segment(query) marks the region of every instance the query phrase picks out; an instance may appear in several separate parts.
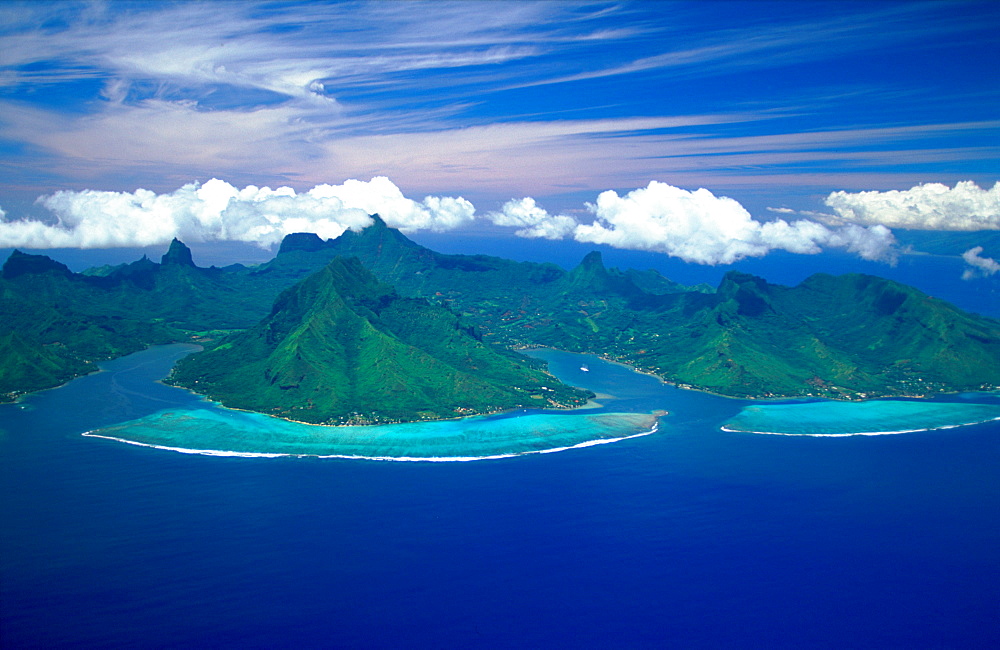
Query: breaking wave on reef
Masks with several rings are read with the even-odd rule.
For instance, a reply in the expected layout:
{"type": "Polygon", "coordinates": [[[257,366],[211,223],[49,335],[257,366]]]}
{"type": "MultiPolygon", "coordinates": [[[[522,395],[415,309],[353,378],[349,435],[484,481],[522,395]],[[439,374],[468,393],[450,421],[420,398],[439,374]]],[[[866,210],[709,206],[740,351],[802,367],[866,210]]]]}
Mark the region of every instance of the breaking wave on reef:
{"type": "Polygon", "coordinates": [[[332,427],[295,423],[259,414],[214,408],[164,411],[134,421],[83,433],[87,436],[182,453],[217,456],[271,458],[298,457],[356,459],[389,461],[457,462],[509,458],[529,454],[550,453],[611,443],[652,434],[658,431],[657,414],[638,413],[566,414],[531,414],[514,417],[479,417],[443,421],[367,426],[332,427]]]}
{"type": "Polygon", "coordinates": [[[723,431],[774,435],[816,436],[831,437],[891,435],[946,429],[1000,420],[1000,404],[893,400],[873,400],[864,402],[824,402],[754,405],[745,407],[721,427],[723,431]]]}

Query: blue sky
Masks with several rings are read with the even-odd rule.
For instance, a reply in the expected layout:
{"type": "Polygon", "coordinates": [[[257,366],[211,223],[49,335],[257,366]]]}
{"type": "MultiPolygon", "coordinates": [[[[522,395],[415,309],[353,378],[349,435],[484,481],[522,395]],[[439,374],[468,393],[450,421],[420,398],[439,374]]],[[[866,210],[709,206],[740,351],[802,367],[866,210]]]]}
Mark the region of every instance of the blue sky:
{"type": "Polygon", "coordinates": [[[780,250],[803,254],[833,247],[871,259],[892,257],[891,229],[997,230],[1000,224],[1000,80],[1000,5],[994,2],[707,2],[431,2],[3,3],[0,7],[0,209],[0,247],[87,247],[149,245],[178,234],[193,240],[250,241],[266,245],[294,226],[334,237],[344,227],[360,228],[373,208],[405,231],[499,231],[657,252],[700,264],[719,264],[780,250]]]}

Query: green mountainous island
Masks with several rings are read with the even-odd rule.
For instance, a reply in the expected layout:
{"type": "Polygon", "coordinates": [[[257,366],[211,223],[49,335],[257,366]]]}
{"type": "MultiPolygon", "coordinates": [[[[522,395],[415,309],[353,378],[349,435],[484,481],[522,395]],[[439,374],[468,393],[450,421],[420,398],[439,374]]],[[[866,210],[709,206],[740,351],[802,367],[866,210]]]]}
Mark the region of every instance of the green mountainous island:
{"type": "Polygon", "coordinates": [[[280,294],[270,314],[253,328],[226,338],[220,344],[179,364],[171,380],[228,405],[313,423],[364,424],[445,418],[525,407],[582,405],[591,394],[562,385],[523,356],[484,343],[448,309],[419,298],[403,298],[364,269],[356,258],[334,258],[327,266],[280,294]]]}
{"type": "Polygon", "coordinates": [[[814,275],[796,287],[777,286],[745,273],[729,272],[717,288],[680,286],[655,271],[606,269],[599,253],[591,253],[574,269],[482,255],[446,255],[416,244],[375,216],[374,226],[327,241],[312,234],[287,235],[274,259],[258,266],[196,267],[188,248],[175,239],[159,263],[148,259],[76,273],[47,257],[14,251],[0,273],[0,394],[4,399],[55,385],[93,370],[95,362],[168,341],[199,341],[206,349],[179,362],[170,381],[232,406],[309,422],[352,423],[433,419],[531,406],[569,406],[582,403],[587,394],[562,385],[531,360],[513,352],[519,347],[544,346],[601,354],[680,385],[738,397],[816,396],[850,399],[996,388],[1000,383],[1000,322],[965,312],[907,286],[869,275],[814,275]]]}

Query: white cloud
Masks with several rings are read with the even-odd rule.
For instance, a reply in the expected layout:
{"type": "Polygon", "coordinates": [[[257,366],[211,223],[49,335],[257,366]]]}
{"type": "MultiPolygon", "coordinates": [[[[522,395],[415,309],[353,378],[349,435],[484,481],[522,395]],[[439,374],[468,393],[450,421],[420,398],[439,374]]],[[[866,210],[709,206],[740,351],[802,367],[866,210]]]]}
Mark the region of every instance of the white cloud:
{"type": "MultiPolygon", "coordinates": [[[[54,216],[54,223],[28,219],[12,220],[0,209],[0,247],[43,248],[93,248],[162,245],[174,237],[190,242],[215,241],[247,241],[267,248],[292,232],[313,232],[325,238],[337,237],[348,229],[359,230],[371,224],[370,214],[378,214],[390,225],[408,233],[419,230],[447,231],[474,221],[476,208],[464,198],[429,196],[418,202],[408,198],[386,177],[374,177],[370,181],[348,180],[339,185],[322,184],[300,194],[290,187],[269,188],[250,185],[241,189],[221,180],[187,184],[172,192],[159,194],[142,188],[131,193],[89,190],[57,192],[37,200],[54,216]]],[[[691,262],[706,264],[728,264],[747,257],[758,257],[778,249],[800,254],[816,254],[824,247],[843,248],[866,259],[893,260],[895,240],[889,228],[879,225],[865,227],[855,224],[832,227],[808,220],[756,221],[738,201],[700,189],[693,192],[652,180],[647,186],[620,196],[612,190],[601,193],[594,204],[586,205],[594,216],[593,224],[580,224],[573,216],[551,214],[529,197],[507,201],[500,210],[486,215],[494,224],[517,228],[517,236],[553,239],[572,238],[580,242],[605,244],[620,248],[659,252],[691,262]]]]}
{"type": "Polygon", "coordinates": [[[879,225],[864,227],[852,224],[843,227],[828,229],[829,234],[824,245],[836,248],[844,248],[849,252],[854,253],[863,259],[875,261],[882,261],[895,264],[898,252],[895,246],[897,242],[891,230],[885,226],[879,225]]]}
{"type": "Polygon", "coordinates": [[[258,2],[221,5],[215,3],[143,4],[123,7],[101,3],[25,6],[3,14],[6,46],[1,62],[15,69],[8,83],[52,82],[55,73],[60,78],[100,77],[129,84],[154,80],[190,92],[211,84],[226,84],[272,91],[294,97],[322,93],[327,80],[371,84],[397,72],[418,69],[451,69],[537,56],[538,47],[517,36],[526,28],[537,30],[540,43],[553,39],[563,20],[548,28],[552,19],[578,10],[542,5],[493,12],[461,3],[435,3],[430,10],[391,7],[377,3],[262,8],[258,2]],[[54,72],[43,75],[28,72],[35,61],[47,61],[54,72]],[[62,28],[54,30],[42,26],[57,20],[62,28]]]}
{"type": "Polygon", "coordinates": [[[777,208],[773,207],[767,207],[766,210],[777,214],[790,215],[797,215],[807,217],[824,223],[837,225],[842,223],[835,215],[822,212],[806,210],[799,210],[782,207],[777,208]]]}
{"type": "Polygon", "coordinates": [[[268,247],[292,232],[313,232],[324,238],[337,237],[348,229],[358,230],[372,224],[370,214],[379,213],[388,224],[407,231],[424,229],[447,230],[473,219],[474,206],[463,198],[443,197],[426,197],[421,204],[409,199],[386,177],[377,177],[369,181],[348,180],[342,185],[321,185],[299,195],[290,187],[269,188],[250,185],[241,190],[224,181],[213,179],[203,184],[190,183],[170,193],[158,194],[141,188],[132,193],[89,190],[56,192],[37,201],[56,217],[56,224],[34,220],[10,220],[0,211],[0,247],[43,248],[95,248],[157,245],[167,243],[173,236],[189,242],[214,241],[245,241],[268,247]]]}
{"type": "Polygon", "coordinates": [[[941,8],[896,8],[850,17],[834,15],[793,23],[726,32],[684,28],[687,19],[645,20],[637,9],[610,3],[427,3],[112,3],[0,3],[4,45],[0,50],[0,86],[7,88],[0,106],[0,136],[23,148],[4,184],[18,188],[39,164],[58,182],[84,187],[126,182],[132,187],[166,182],[175,188],[191,178],[285,178],[302,189],[332,178],[390,176],[398,183],[432,194],[444,186],[489,199],[638,185],[651,176],[686,185],[710,182],[731,188],[770,185],[852,189],[870,188],[874,174],[889,183],[909,182],[917,172],[888,173],[904,158],[909,165],[994,160],[997,122],[902,123],[843,129],[826,123],[804,130],[796,118],[788,131],[785,120],[826,97],[796,95],[743,114],[672,116],[636,117],[625,104],[618,119],[570,119],[572,106],[519,107],[516,114],[485,122],[475,108],[492,91],[541,83],[669,70],[669,76],[730,71],[733,65],[763,68],[830,54],[815,43],[838,43],[838,52],[962,29],[984,29],[980,21],[923,20],[941,8]],[[774,125],[741,137],[731,128],[715,129],[712,124],[766,121],[774,125]],[[915,16],[906,28],[885,29],[885,19],[915,16]],[[71,107],[39,100],[47,95],[76,98],[71,107]]]}
{"type": "Polygon", "coordinates": [[[841,191],[831,193],[824,202],[834,210],[841,221],[864,225],[881,224],[889,227],[928,230],[967,231],[1000,229],[1000,182],[996,183],[991,190],[983,189],[970,180],[956,183],[954,189],[939,183],[922,184],[905,191],[867,191],[852,193],[841,191]]]}
{"type": "Polygon", "coordinates": [[[533,198],[527,197],[518,200],[512,199],[503,205],[500,212],[492,212],[487,215],[495,225],[519,227],[515,234],[522,237],[534,238],[561,239],[571,234],[578,224],[576,220],[571,217],[563,215],[551,215],[544,209],[537,205],[533,198]]]}
{"type": "Polygon", "coordinates": [[[982,277],[988,277],[1000,272],[1000,264],[992,258],[979,257],[983,250],[983,246],[977,246],[966,251],[962,255],[962,259],[972,268],[967,268],[961,277],[966,280],[982,277]]]}
{"type": "Polygon", "coordinates": [[[717,197],[705,188],[692,192],[652,180],[647,187],[634,190],[623,197],[612,191],[601,192],[595,204],[588,206],[595,216],[593,224],[580,224],[573,234],[577,241],[611,245],[620,248],[660,252],[691,262],[706,264],[728,264],[747,257],[760,257],[775,249],[801,254],[817,254],[826,246],[845,248],[866,259],[893,260],[895,239],[887,228],[880,226],[865,228],[853,225],[841,228],[831,228],[809,220],[760,222],[754,219],[740,203],[728,197],[717,197]]]}
{"type": "Polygon", "coordinates": [[[397,186],[384,176],[378,176],[367,182],[350,179],[337,186],[325,184],[317,186],[309,191],[309,195],[326,199],[335,197],[346,206],[363,209],[371,214],[378,213],[387,224],[404,232],[413,232],[419,230],[443,231],[452,229],[471,221],[474,217],[475,207],[462,197],[425,197],[421,204],[405,197],[397,186]]]}

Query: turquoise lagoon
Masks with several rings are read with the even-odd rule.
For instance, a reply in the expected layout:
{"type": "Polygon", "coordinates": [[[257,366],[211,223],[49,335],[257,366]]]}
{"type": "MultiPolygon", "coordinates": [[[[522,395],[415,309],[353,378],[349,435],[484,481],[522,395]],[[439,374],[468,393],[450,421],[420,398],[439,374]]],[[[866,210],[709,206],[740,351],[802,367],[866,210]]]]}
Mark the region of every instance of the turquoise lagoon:
{"type": "Polygon", "coordinates": [[[958,402],[897,400],[875,400],[860,402],[837,402],[831,401],[785,404],[756,404],[744,407],[739,414],[725,423],[723,431],[789,435],[826,436],[883,435],[952,428],[965,425],[977,424],[1000,419],[1000,405],[991,394],[972,394],[958,402]],[[970,402],[971,398],[984,402],[970,402]]]}
{"type": "MultiPolygon", "coordinates": [[[[1000,421],[924,433],[869,437],[755,435],[721,430],[744,409],[774,406],[679,389],[616,364],[551,350],[536,351],[559,377],[598,393],[600,406],[575,412],[536,412],[467,420],[462,425],[570,425],[579,431],[545,440],[548,451],[578,441],[575,450],[479,462],[370,462],[314,456],[331,451],[327,441],[300,458],[307,440],[295,437],[279,458],[262,458],[254,438],[335,433],[220,408],[194,394],[157,382],[191,346],[158,347],[102,364],[104,370],[0,408],[0,624],[5,648],[30,647],[426,647],[675,647],[690,648],[999,647],[1000,421]],[[667,409],[654,434],[592,447],[594,423],[667,409]],[[187,454],[82,436],[111,434],[142,445],[157,441],[187,454]]],[[[426,452],[452,458],[505,451],[510,439],[491,450],[468,451],[457,422],[440,423],[439,444],[426,452]]],[[[945,418],[890,418],[877,429],[929,428],[957,424],[945,418]]],[[[973,393],[911,403],[997,406],[998,396],[973,393]]],[[[788,418],[804,421],[815,405],[786,403],[788,418]]],[[[845,416],[829,429],[839,431],[865,404],[840,404],[845,416]]]]}
{"type": "MultiPolygon", "coordinates": [[[[652,434],[658,430],[663,398],[661,381],[597,359],[550,350],[535,350],[530,354],[546,360],[555,374],[568,383],[589,388],[616,405],[612,409],[593,402],[588,407],[569,411],[532,410],[438,421],[366,426],[324,426],[293,422],[257,413],[228,409],[179,389],[159,386],[175,397],[163,407],[137,418],[92,429],[82,435],[183,453],[219,456],[268,457],[288,456],[409,461],[463,461],[504,458],[526,454],[554,452],[620,441],[652,434]],[[594,366],[593,372],[580,369],[589,362],[594,366]],[[621,381],[631,376],[639,381],[621,381]]],[[[172,350],[178,357],[196,348],[192,346],[163,346],[164,354],[172,350]]]]}
{"type": "Polygon", "coordinates": [[[182,452],[218,455],[273,457],[278,456],[308,456],[386,460],[458,461],[507,457],[529,453],[543,453],[612,442],[655,432],[656,415],[635,413],[572,414],[527,414],[515,417],[478,417],[439,421],[369,426],[322,426],[295,423],[259,414],[216,408],[192,410],[166,410],[134,421],[83,434],[182,452]]]}
{"type": "Polygon", "coordinates": [[[931,400],[875,400],[862,402],[800,401],[788,403],[758,403],[681,390],[626,367],[592,356],[538,348],[527,353],[548,363],[550,371],[562,381],[594,391],[601,402],[573,411],[535,410],[441,421],[368,426],[329,427],[292,422],[261,414],[227,409],[178,389],[163,387],[175,395],[187,395],[134,419],[94,428],[83,435],[178,452],[209,455],[270,457],[289,456],[411,461],[465,461],[561,451],[686,429],[690,423],[732,433],[758,433],[827,437],[886,434],[943,429],[1000,419],[1000,395],[984,393],[946,396],[931,400]]]}

